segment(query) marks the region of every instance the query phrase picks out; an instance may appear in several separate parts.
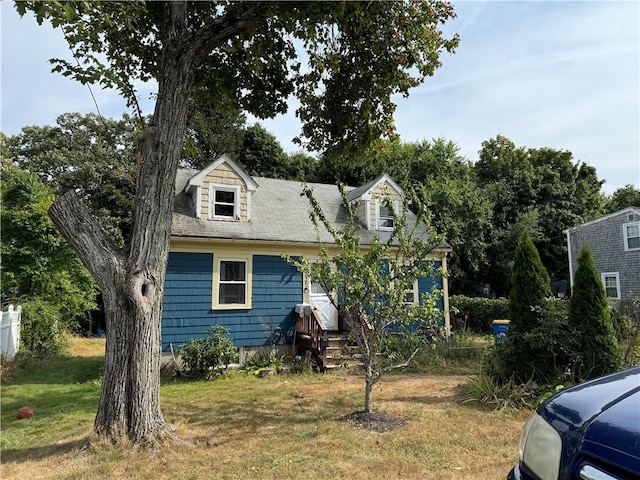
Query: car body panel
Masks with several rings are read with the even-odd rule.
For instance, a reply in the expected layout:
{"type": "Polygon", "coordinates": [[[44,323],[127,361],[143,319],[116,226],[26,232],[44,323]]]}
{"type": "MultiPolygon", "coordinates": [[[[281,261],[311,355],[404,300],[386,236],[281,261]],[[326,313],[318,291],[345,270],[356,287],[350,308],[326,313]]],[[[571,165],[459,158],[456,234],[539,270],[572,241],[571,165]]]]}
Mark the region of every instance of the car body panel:
{"type": "Polygon", "coordinates": [[[591,422],[586,431],[583,444],[581,450],[586,454],[616,465],[620,468],[629,472],[640,472],[640,436],[638,432],[640,425],[640,391],[635,393],[623,399],[605,411],[591,422]]]}
{"type": "MultiPolygon", "coordinates": [[[[590,381],[562,391],[554,395],[538,407],[537,413],[558,431],[562,440],[562,450],[559,476],[559,480],[580,479],[578,472],[584,465],[594,465],[618,479],[640,478],[640,367],[636,367],[590,381]]],[[[523,463],[513,468],[507,479],[512,480],[539,480],[523,463]]]]}

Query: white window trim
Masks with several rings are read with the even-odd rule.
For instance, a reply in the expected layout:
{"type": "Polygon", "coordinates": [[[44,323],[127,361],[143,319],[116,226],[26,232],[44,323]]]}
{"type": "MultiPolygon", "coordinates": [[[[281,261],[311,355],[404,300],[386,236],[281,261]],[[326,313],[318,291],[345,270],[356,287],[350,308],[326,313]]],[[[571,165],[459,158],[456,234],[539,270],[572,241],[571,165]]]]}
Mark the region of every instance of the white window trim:
{"type": "Polygon", "coordinates": [[[615,278],[616,282],[616,297],[609,297],[607,294],[607,298],[621,299],[621,294],[619,274],[618,272],[602,272],[601,275],[601,281],[606,295],[606,283],[605,278],[615,278]]]}
{"type": "MultiPolygon", "coordinates": [[[[387,227],[381,225],[381,217],[380,210],[381,206],[384,206],[384,201],[380,199],[376,199],[376,229],[380,231],[393,231],[395,227],[395,218],[394,221],[394,227],[387,227]]],[[[398,213],[398,201],[392,201],[394,212],[398,213]]]]}
{"type": "MultiPolygon", "coordinates": [[[[407,293],[411,291],[413,293],[414,297],[414,298],[413,302],[409,302],[403,301],[404,306],[405,305],[419,305],[420,300],[419,291],[418,279],[416,278],[413,283],[413,285],[409,288],[405,290],[405,298],[407,293]]],[[[395,289],[395,281],[392,281],[393,288],[395,289]]],[[[390,271],[389,274],[393,276],[393,271],[390,271]]]]}
{"type": "MultiPolygon", "coordinates": [[[[416,279],[411,289],[407,289],[406,292],[412,291],[414,298],[413,302],[402,302],[406,305],[418,305],[419,303],[419,297],[418,280],[416,279]]],[[[406,293],[405,296],[406,298],[406,293]]]]}
{"type": "Polygon", "coordinates": [[[213,220],[236,221],[240,220],[240,195],[241,191],[240,186],[234,185],[213,184],[209,184],[209,219],[213,220]],[[234,212],[232,217],[226,216],[215,215],[215,192],[217,191],[234,192],[234,212]]]}
{"type": "Polygon", "coordinates": [[[222,256],[218,257],[214,256],[213,286],[212,305],[213,310],[244,310],[252,308],[252,256],[222,256]],[[243,262],[245,265],[245,303],[239,304],[220,304],[220,264],[224,261],[243,262]]]}
{"type": "MultiPolygon", "coordinates": [[[[629,246],[628,227],[633,226],[638,226],[640,229],[640,222],[631,222],[623,224],[623,228],[624,246],[625,251],[633,251],[640,250],[640,247],[634,248],[629,248],[629,246]]],[[[636,237],[632,237],[630,238],[634,238],[636,237]]]]}

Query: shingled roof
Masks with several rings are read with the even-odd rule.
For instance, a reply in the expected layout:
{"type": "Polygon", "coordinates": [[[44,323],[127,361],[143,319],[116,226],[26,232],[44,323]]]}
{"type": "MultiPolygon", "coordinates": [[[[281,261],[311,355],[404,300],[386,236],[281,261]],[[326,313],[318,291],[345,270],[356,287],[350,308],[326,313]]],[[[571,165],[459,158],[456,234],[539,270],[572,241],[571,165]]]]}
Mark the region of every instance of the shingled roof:
{"type": "MultiPolygon", "coordinates": [[[[173,237],[223,239],[275,242],[290,242],[308,244],[315,244],[318,240],[318,233],[309,216],[310,208],[308,199],[302,195],[304,184],[300,182],[262,177],[252,177],[259,187],[252,193],[251,206],[251,220],[246,222],[233,222],[221,220],[200,219],[196,218],[193,203],[184,190],[186,183],[199,172],[193,170],[179,169],[176,182],[176,194],[171,233],[173,237]]],[[[313,194],[329,220],[338,228],[346,224],[347,220],[346,211],[342,204],[342,199],[338,186],[325,184],[307,183],[308,187],[313,190],[313,194]]],[[[390,232],[370,231],[363,227],[361,231],[361,244],[368,245],[377,236],[383,241],[389,238],[390,232]]],[[[329,245],[335,241],[322,225],[320,231],[320,240],[329,245]]],[[[354,191],[355,187],[345,187],[348,193],[354,191]]],[[[409,221],[415,221],[415,216],[410,214],[409,221]]],[[[450,249],[445,243],[439,248],[450,249]]]]}

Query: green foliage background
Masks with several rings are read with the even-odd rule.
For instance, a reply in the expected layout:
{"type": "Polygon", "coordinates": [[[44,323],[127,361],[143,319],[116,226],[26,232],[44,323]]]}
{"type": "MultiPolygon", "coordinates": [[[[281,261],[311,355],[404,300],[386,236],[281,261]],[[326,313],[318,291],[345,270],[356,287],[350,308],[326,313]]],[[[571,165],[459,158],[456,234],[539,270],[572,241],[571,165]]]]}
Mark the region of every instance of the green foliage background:
{"type": "Polygon", "coordinates": [[[55,228],[46,213],[53,200],[53,193],[33,174],[21,170],[3,159],[2,166],[0,218],[2,223],[2,236],[0,242],[2,261],[0,297],[3,307],[9,304],[22,305],[24,326],[21,342],[26,347],[39,354],[57,353],[58,349],[57,334],[88,319],[91,311],[96,308],[96,288],[91,276],[75,254],[55,228]],[[51,346],[46,345],[48,340],[52,342],[51,346]]]}

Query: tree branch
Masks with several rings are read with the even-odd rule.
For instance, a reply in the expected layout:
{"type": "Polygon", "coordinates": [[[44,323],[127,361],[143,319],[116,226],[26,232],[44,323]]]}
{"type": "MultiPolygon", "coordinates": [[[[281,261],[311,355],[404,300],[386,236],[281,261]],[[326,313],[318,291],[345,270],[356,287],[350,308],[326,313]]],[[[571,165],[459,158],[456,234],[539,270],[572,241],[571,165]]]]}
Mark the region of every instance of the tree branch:
{"type": "Polygon", "coordinates": [[[216,18],[202,28],[195,31],[186,37],[186,45],[193,57],[194,65],[196,67],[203,63],[211,51],[243,32],[263,21],[267,16],[267,3],[263,2],[252,2],[248,3],[243,3],[241,9],[236,9],[220,17],[216,18]]]}
{"type": "Polygon", "coordinates": [[[108,279],[112,279],[114,275],[124,264],[124,259],[121,251],[111,242],[95,219],[93,218],[74,191],[70,190],[56,199],[49,209],[49,215],[55,225],[77,254],[103,290],[108,279]]]}
{"type": "Polygon", "coordinates": [[[388,372],[394,369],[405,367],[408,367],[411,362],[416,355],[421,349],[423,345],[419,345],[413,352],[408,359],[404,362],[400,364],[389,365],[389,366],[382,368],[383,372],[388,372]]]}

